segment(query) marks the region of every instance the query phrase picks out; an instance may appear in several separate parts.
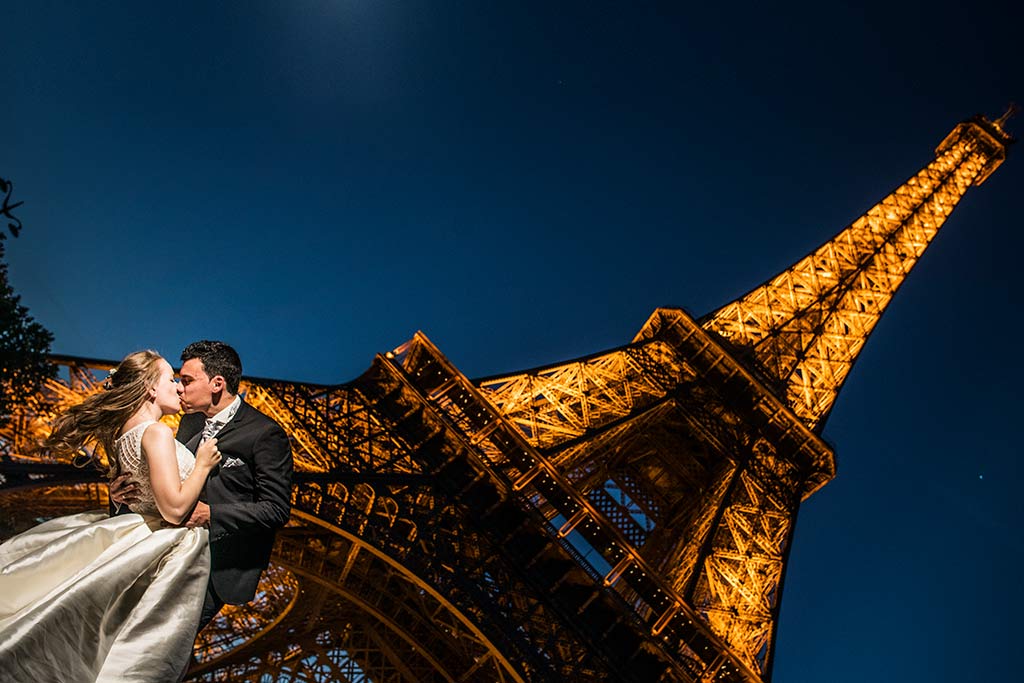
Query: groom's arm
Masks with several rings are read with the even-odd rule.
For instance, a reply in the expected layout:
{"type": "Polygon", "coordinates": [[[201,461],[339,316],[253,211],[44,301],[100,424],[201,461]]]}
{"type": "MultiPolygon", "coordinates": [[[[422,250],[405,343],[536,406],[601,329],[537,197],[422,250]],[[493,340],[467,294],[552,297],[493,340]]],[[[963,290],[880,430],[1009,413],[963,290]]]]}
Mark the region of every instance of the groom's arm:
{"type": "Polygon", "coordinates": [[[288,520],[290,513],[291,486],[293,465],[290,442],[284,430],[273,421],[255,441],[253,449],[254,501],[218,503],[210,510],[210,536],[211,542],[236,533],[258,530],[274,530],[283,526],[288,520]]]}

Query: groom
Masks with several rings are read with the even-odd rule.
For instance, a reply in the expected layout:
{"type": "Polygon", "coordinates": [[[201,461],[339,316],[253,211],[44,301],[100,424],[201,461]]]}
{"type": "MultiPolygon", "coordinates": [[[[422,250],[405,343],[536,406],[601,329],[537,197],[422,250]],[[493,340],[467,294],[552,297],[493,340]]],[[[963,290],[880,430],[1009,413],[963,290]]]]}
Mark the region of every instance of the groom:
{"type": "MultiPolygon", "coordinates": [[[[242,604],[254,598],[260,575],[268,564],[276,531],[287,522],[290,512],[290,492],[293,465],[289,438],[275,421],[247,404],[238,394],[242,363],[236,351],[225,343],[217,341],[198,341],[187,346],[182,353],[178,394],[184,413],[176,437],[194,453],[204,440],[215,437],[222,456],[221,464],[209,476],[200,499],[185,526],[210,526],[211,574],[199,626],[199,631],[210,622],[224,604],[242,604]]],[[[111,500],[126,502],[111,482],[111,500]]]]}
{"type": "Polygon", "coordinates": [[[211,473],[201,496],[186,526],[210,525],[211,574],[200,623],[200,630],[208,624],[225,603],[242,604],[253,599],[262,570],[268,565],[276,531],[288,521],[293,463],[289,439],[283,429],[273,420],[244,402],[238,394],[242,363],[236,351],[226,343],[215,341],[199,341],[187,346],[181,354],[182,365],[178,393],[184,413],[176,437],[194,452],[204,440],[215,437],[222,456],[220,466],[211,473]]]}

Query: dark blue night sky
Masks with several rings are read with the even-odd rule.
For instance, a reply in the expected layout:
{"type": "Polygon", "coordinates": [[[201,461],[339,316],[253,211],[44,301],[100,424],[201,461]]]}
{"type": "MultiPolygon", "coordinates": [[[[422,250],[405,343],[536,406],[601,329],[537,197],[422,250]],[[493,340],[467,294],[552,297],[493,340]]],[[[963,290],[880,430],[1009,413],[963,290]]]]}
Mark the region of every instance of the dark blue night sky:
{"type": "MultiPolygon", "coordinates": [[[[684,3],[339,1],[266,3],[3,3],[0,10],[0,176],[13,179],[25,232],[7,246],[12,282],[35,317],[54,332],[56,353],[111,359],[150,346],[173,358],[193,338],[222,338],[238,346],[250,375],[327,383],[347,381],[420,328],[470,377],[515,371],[628,343],[655,306],[681,306],[698,316],[734,299],[835,234],[931,159],[932,150],[957,123],[979,112],[996,118],[1013,99],[1024,105],[1021,12],[992,3],[713,4],[695,10],[684,3]]],[[[802,506],[785,586],[774,679],[778,683],[1017,680],[1021,636],[1022,490],[1020,254],[1024,253],[1024,149],[1016,149],[984,186],[969,191],[894,301],[856,365],[824,432],[839,454],[839,476],[802,506]]],[[[1007,126],[1024,136],[1024,113],[1007,126]]]]}

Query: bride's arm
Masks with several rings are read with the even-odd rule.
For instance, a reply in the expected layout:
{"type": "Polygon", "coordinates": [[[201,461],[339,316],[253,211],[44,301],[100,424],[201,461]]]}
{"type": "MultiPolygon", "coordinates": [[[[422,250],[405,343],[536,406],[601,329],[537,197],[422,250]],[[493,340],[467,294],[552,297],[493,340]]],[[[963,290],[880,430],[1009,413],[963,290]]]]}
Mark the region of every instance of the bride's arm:
{"type": "Polygon", "coordinates": [[[198,499],[208,474],[220,458],[215,446],[215,440],[210,440],[197,455],[195,467],[190,475],[184,481],[180,480],[173,436],[171,429],[162,423],[155,423],[145,429],[142,439],[142,449],[148,463],[150,474],[150,482],[157,508],[163,518],[173,524],[179,524],[186,518],[198,499]]]}

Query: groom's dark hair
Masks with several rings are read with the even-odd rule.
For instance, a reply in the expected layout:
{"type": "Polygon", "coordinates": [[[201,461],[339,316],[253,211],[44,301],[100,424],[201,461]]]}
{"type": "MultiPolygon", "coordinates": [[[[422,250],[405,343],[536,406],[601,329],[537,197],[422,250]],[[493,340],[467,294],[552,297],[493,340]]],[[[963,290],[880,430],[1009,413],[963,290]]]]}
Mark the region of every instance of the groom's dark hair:
{"type": "Polygon", "coordinates": [[[191,343],[182,351],[181,358],[182,363],[194,358],[200,360],[207,375],[211,378],[218,375],[223,377],[230,394],[237,394],[241,377],[242,367],[239,355],[230,345],[220,341],[210,341],[204,340],[191,343]]]}

